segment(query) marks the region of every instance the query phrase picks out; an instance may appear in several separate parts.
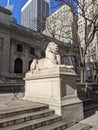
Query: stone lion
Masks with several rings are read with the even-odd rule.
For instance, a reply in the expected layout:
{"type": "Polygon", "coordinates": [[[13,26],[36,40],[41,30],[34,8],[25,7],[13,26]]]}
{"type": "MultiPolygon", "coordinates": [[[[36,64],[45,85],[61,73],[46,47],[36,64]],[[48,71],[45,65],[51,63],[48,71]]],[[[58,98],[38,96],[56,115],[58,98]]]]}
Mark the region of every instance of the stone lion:
{"type": "Polygon", "coordinates": [[[31,64],[30,68],[30,72],[33,72],[35,70],[39,70],[47,68],[52,67],[55,65],[60,65],[61,64],[61,60],[59,52],[59,48],[57,44],[54,42],[49,42],[49,43],[45,51],[45,58],[39,60],[35,59],[33,61],[31,64]]]}

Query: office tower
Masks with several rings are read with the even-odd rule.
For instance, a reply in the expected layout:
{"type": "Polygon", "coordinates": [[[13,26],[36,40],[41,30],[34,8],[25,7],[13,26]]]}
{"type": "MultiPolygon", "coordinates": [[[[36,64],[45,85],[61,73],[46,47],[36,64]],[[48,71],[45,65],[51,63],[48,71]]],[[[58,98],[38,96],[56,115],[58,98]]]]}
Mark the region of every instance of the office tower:
{"type": "Polygon", "coordinates": [[[62,41],[66,43],[74,43],[72,36],[73,37],[72,31],[73,29],[73,22],[74,24],[73,19],[73,15],[71,11],[70,10],[69,6],[65,5],[64,5],[61,7],[48,17],[46,21],[46,27],[44,31],[43,30],[43,34],[47,35],[58,40],[62,41]]]}
{"type": "MultiPolygon", "coordinates": [[[[81,47],[82,51],[82,55],[84,52],[86,47],[86,49],[87,49],[85,53],[85,62],[84,66],[80,66],[82,67],[85,67],[85,71],[84,74],[85,72],[86,81],[89,82],[96,82],[98,79],[97,77],[98,73],[98,32],[95,31],[94,26],[93,24],[95,19],[94,18],[98,12],[98,0],[80,0],[81,4],[81,5],[78,10],[79,15],[78,18],[78,32],[80,40],[81,47]],[[91,35],[95,33],[95,36],[91,35]]],[[[98,21],[98,17],[96,17],[97,19],[98,21]]]]}
{"type": "MultiPolygon", "coordinates": [[[[92,62],[97,59],[98,61],[98,34],[96,33],[94,38],[92,42],[89,46],[87,51],[86,62],[88,61],[88,57],[89,57],[89,61],[92,62]],[[92,52],[93,54],[92,50],[94,50],[95,55],[95,59],[94,60],[94,56],[92,56],[92,52]]],[[[94,14],[96,10],[95,5],[94,7],[95,3],[97,7],[98,5],[98,0],[84,0],[86,1],[80,0],[80,1],[83,5],[83,2],[85,2],[85,7],[86,9],[85,13],[85,17],[92,20],[94,14]]],[[[84,48],[85,44],[85,18],[83,16],[79,15],[78,18],[78,32],[80,39],[81,47],[84,48]]],[[[81,13],[81,9],[79,7],[78,11],[80,15],[81,13]]],[[[88,20],[87,23],[88,27],[89,26],[91,22],[88,20]]]]}
{"type": "Polygon", "coordinates": [[[47,0],[28,0],[26,4],[25,4],[21,10],[21,24],[26,27],[27,27],[36,31],[40,31],[39,32],[43,31],[45,27],[45,22],[48,15],[49,17],[49,1],[47,0]]]}

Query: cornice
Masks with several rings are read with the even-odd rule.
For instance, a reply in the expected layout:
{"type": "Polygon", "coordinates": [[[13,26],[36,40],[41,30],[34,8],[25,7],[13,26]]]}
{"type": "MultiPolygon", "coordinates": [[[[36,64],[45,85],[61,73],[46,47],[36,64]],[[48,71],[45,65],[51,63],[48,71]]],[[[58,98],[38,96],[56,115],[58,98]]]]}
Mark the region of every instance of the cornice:
{"type": "Polygon", "coordinates": [[[11,11],[5,8],[0,6],[0,12],[7,13],[5,14],[11,15],[12,14],[11,11]]]}
{"type": "Polygon", "coordinates": [[[7,29],[10,33],[14,33],[18,35],[22,35],[20,36],[31,38],[31,39],[34,38],[42,43],[43,40],[43,45],[45,42],[45,46],[47,42],[48,43],[50,41],[55,41],[57,43],[59,44],[57,45],[61,46],[59,47],[63,49],[61,50],[66,50],[67,48],[71,48],[70,49],[76,46],[74,45],[76,44],[64,43],[60,41],[56,40],[55,40],[51,38],[40,33],[33,30],[30,30],[30,29],[20,25],[16,24],[12,22],[10,23],[12,24],[8,25],[3,23],[0,23],[0,28],[2,28],[7,29]]]}

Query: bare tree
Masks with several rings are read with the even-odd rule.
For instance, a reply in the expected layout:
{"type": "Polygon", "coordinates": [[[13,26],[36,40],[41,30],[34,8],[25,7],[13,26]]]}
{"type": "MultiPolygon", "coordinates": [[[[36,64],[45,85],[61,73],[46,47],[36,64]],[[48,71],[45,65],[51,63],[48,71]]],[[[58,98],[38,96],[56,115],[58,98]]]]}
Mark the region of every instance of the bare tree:
{"type": "MultiPolygon", "coordinates": [[[[72,12],[74,17],[74,22],[76,18],[76,16],[79,16],[83,18],[84,23],[84,27],[83,30],[84,28],[83,42],[83,46],[81,46],[81,42],[80,37],[77,33],[78,40],[78,43],[80,52],[80,56],[81,72],[81,82],[84,82],[85,80],[84,74],[85,70],[85,59],[87,51],[87,49],[92,42],[94,38],[96,33],[97,33],[98,29],[98,0],[89,0],[89,2],[86,1],[88,0],[55,0],[59,5],[63,5],[66,4],[70,7],[71,11],[72,12]],[[93,9],[91,11],[92,13],[90,15],[87,13],[89,9],[93,9]]],[[[76,27],[77,29],[77,25],[75,25],[76,27]]]]}
{"type": "MultiPolygon", "coordinates": [[[[43,33],[53,38],[54,39],[55,39],[68,43],[74,43],[75,37],[73,35],[73,30],[74,26],[73,22],[74,24],[73,19],[73,15],[70,10],[70,8],[66,5],[67,6],[63,6],[63,8],[61,8],[56,14],[56,12],[52,15],[50,15],[46,21],[46,28],[44,32],[43,33]]],[[[75,35],[76,30],[74,33],[75,35]]]]}

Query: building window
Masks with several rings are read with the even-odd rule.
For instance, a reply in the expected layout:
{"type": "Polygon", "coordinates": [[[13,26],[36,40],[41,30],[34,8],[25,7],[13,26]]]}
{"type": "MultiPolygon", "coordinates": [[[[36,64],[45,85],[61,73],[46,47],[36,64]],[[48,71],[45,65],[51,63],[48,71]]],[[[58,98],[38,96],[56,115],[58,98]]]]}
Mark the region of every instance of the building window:
{"type": "Polygon", "coordinates": [[[23,63],[22,59],[18,58],[15,60],[14,67],[14,73],[20,73],[21,75],[23,68],[23,63]]]}
{"type": "Polygon", "coordinates": [[[22,52],[22,44],[17,44],[17,51],[22,52]]]}
{"type": "Polygon", "coordinates": [[[35,48],[31,47],[30,50],[30,54],[35,55],[35,48]]]}

